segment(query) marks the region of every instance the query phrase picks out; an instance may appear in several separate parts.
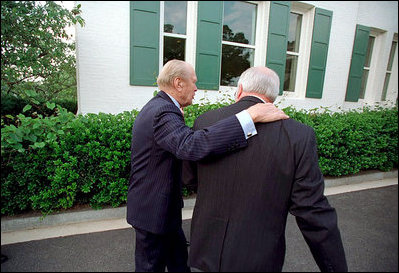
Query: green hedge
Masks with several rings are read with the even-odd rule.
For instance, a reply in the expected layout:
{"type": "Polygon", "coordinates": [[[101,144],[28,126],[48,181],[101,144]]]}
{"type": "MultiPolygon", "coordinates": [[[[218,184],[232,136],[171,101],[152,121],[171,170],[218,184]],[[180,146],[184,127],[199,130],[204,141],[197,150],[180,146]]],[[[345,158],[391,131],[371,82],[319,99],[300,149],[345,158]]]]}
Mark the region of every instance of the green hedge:
{"type": "MultiPolygon", "coordinates": [[[[78,204],[89,204],[94,208],[109,206],[116,207],[126,203],[130,163],[130,155],[131,129],[138,111],[126,112],[116,115],[101,113],[97,115],[93,114],[75,116],[62,111],[55,117],[41,117],[34,119],[19,115],[19,127],[6,126],[2,128],[1,191],[1,215],[11,215],[33,210],[40,211],[44,214],[69,208],[78,204]]],[[[293,118],[314,128],[317,138],[320,168],[325,176],[338,176],[358,173],[358,171],[372,169],[387,171],[398,166],[398,109],[381,109],[374,111],[366,109],[362,112],[333,113],[326,111],[319,113],[312,111],[298,111],[292,108],[285,108],[285,112],[293,118]]],[[[191,105],[185,109],[186,122],[190,127],[199,114],[226,104],[191,105]]]]}
{"type": "MultiPolygon", "coordinates": [[[[12,115],[17,115],[23,111],[24,107],[28,104],[32,104],[32,102],[27,99],[23,99],[23,98],[12,95],[2,94],[1,95],[1,116],[12,115]]],[[[73,100],[63,99],[54,99],[53,102],[57,104],[71,112],[77,114],[77,101],[72,99],[73,100]]],[[[37,106],[41,109],[39,110],[36,108],[32,108],[27,114],[31,115],[33,112],[37,112],[40,114],[47,116],[53,114],[53,111],[45,107],[46,102],[40,102],[37,106]]]]}

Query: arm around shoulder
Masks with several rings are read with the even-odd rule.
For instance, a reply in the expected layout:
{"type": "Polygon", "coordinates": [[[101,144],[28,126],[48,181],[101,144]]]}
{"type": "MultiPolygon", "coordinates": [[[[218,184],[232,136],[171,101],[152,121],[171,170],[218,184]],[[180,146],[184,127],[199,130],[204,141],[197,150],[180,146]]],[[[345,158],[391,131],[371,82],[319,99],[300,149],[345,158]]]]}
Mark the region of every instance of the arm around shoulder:
{"type": "Polygon", "coordinates": [[[242,131],[240,124],[235,116],[229,117],[201,130],[195,131],[188,127],[184,122],[184,120],[178,108],[171,104],[161,108],[155,116],[153,124],[154,136],[156,143],[166,150],[170,152],[180,159],[195,161],[202,159],[207,156],[213,154],[221,154],[246,146],[247,142],[242,131]]]}

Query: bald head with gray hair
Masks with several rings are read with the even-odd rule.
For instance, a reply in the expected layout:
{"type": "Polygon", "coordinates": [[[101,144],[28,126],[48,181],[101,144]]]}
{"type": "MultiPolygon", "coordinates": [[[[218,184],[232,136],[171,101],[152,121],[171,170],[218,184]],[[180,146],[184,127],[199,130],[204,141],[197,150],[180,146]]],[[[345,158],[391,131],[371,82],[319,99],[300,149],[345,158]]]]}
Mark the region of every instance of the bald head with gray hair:
{"type": "Polygon", "coordinates": [[[274,102],[278,95],[279,91],[279,84],[280,84],[278,75],[272,70],[266,67],[260,66],[254,67],[249,68],[242,73],[238,82],[238,87],[241,83],[243,92],[257,93],[265,96],[272,102],[274,102]]]}

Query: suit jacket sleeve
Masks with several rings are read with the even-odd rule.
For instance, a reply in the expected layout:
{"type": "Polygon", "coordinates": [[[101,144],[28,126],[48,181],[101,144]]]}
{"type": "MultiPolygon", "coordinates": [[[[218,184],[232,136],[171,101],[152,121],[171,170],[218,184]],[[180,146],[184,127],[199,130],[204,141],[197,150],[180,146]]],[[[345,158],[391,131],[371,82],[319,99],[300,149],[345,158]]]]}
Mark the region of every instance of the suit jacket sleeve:
{"type": "MultiPolygon", "coordinates": [[[[198,172],[197,168],[198,166],[197,162],[193,161],[184,160],[182,166],[182,183],[190,190],[196,191],[196,190],[198,186],[198,172]]],[[[195,130],[193,131],[200,130],[200,120],[198,117],[194,122],[193,128],[195,130]]]]}
{"type": "Polygon", "coordinates": [[[218,122],[211,126],[198,131],[194,131],[185,124],[183,117],[178,108],[172,104],[168,104],[161,107],[155,116],[153,124],[155,142],[165,150],[173,154],[179,159],[195,161],[202,159],[207,156],[213,154],[220,154],[247,146],[247,142],[244,135],[242,128],[238,120],[234,115],[218,122]]]}
{"type": "Polygon", "coordinates": [[[343,245],[337,223],[337,215],[335,209],[330,206],[327,199],[324,195],[324,179],[318,165],[317,147],[315,135],[313,129],[309,129],[308,133],[304,144],[300,144],[295,147],[296,153],[300,157],[295,159],[296,168],[295,179],[292,190],[290,211],[296,218],[297,223],[310,249],[315,260],[321,271],[326,271],[330,272],[337,271],[348,271],[343,245]]]}

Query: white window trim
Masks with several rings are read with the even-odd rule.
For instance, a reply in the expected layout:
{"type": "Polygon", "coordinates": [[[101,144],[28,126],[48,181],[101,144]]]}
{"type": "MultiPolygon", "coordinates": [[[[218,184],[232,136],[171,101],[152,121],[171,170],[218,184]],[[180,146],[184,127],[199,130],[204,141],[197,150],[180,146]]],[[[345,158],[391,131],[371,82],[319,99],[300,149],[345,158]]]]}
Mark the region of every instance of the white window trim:
{"type": "Polygon", "coordinates": [[[197,21],[198,1],[187,1],[187,10],[186,33],[185,35],[172,33],[164,33],[164,20],[165,1],[160,1],[160,24],[159,59],[159,71],[161,71],[163,67],[164,40],[164,36],[170,37],[181,38],[186,39],[185,50],[185,61],[190,64],[195,68],[195,55],[196,49],[197,21]]]}
{"type": "Polygon", "coordinates": [[[306,91],[308,75],[308,71],[311,51],[311,46],[313,31],[315,9],[314,7],[294,2],[292,2],[291,12],[294,13],[301,14],[302,16],[301,34],[300,39],[299,52],[287,52],[287,54],[298,56],[297,72],[296,76],[295,87],[295,91],[283,91],[283,97],[301,99],[305,99],[306,95],[306,91]]]}
{"type": "Polygon", "coordinates": [[[374,41],[373,48],[371,54],[370,66],[368,67],[364,66],[364,70],[368,70],[368,76],[364,95],[363,99],[359,97],[358,102],[363,104],[374,103],[376,98],[376,95],[379,94],[380,98],[377,100],[380,101],[383,87],[383,82],[385,78],[385,70],[384,72],[384,76],[382,80],[382,86],[380,83],[382,79],[378,79],[377,70],[377,59],[381,52],[382,46],[381,42],[382,42],[381,38],[382,38],[381,32],[377,30],[371,29],[369,36],[374,37],[374,41]],[[381,85],[381,87],[376,87],[381,85]]]}
{"type": "MultiPolygon", "coordinates": [[[[268,11],[270,6],[270,2],[260,1],[246,1],[246,2],[257,5],[256,24],[255,36],[255,40],[254,45],[250,45],[246,44],[231,42],[222,40],[222,46],[223,44],[242,47],[254,49],[254,66],[264,66],[266,62],[266,46],[268,23],[264,25],[264,23],[268,17],[268,11]]],[[[219,85],[219,90],[225,93],[229,93],[233,94],[237,88],[234,86],[227,86],[219,85]]],[[[221,65],[220,67],[220,73],[221,71],[221,65]]],[[[222,54],[220,57],[222,58],[222,54]]]]}
{"type": "Polygon", "coordinates": [[[255,45],[252,45],[239,43],[227,41],[222,41],[222,46],[223,44],[228,45],[242,47],[253,49],[257,48],[256,47],[255,45]]]}
{"type": "Polygon", "coordinates": [[[163,63],[164,41],[164,20],[164,1],[160,1],[160,24],[159,28],[160,32],[159,47],[159,72],[161,71],[163,67],[163,63]]]}
{"type": "Polygon", "coordinates": [[[287,54],[290,55],[296,56],[300,56],[300,53],[298,52],[287,51],[287,54]]]}
{"type": "Polygon", "coordinates": [[[197,30],[197,26],[198,2],[196,1],[187,1],[187,26],[186,55],[186,62],[192,65],[195,70],[196,60],[196,50],[197,30]]]}
{"type": "MultiPolygon", "coordinates": [[[[398,34],[394,33],[392,41],[391,42],[391,46],[393,41],[397,43],[396,48],[394,52],[394,55],[391,70],[386,70],[386,74],[390,73],[390,79],[387,87],[387,91],[385,97],[385,101],[382,102],[387,102],[391,101],[394,105],[395,104],[398,97],[397,89],[398,73],[398,47],[399,49],[398,34]],[[396,84],[396,90],[395,87],[395,82],[396,84]]],[[[389,58],[389,54],[388,57],[389,58]]],[[[389,63],[389,59],[388,60],[389,63]]]]}
{"type": "Polygon", "coordinates": [[[255,47],[254,66],[266,66],[266,59],[267,43],[269,23],[270,2],[271,1],[261,1],[256,3],[258,4],[257,15],[257,20],[256,25],[257,23],[256,34],[255,47]]]}
{"type": "Polygon", "coordinates": [[[393,39],[391,43],[391,49],[392,47],[392,43],[396,42],[396,47],[394,53],[393,52],[394,56],[393,54],[392,65],[391,70],[388,70],[388,65],[390,61],[389,57],[390,57],[388,54],[388,61],[387,65],[386,74],[392,74],[393,66],[393,62],[395,58],[396,54],[395,55],[396,51],[396,50],[398,46],[398,40],[393,39]]]}
{"type": "Polygon", "coordinates": [[[187,35],[180,34],[170,33],[164,32],[163,35],[169,37],[180,38],[187,39],[187,35]]]}

